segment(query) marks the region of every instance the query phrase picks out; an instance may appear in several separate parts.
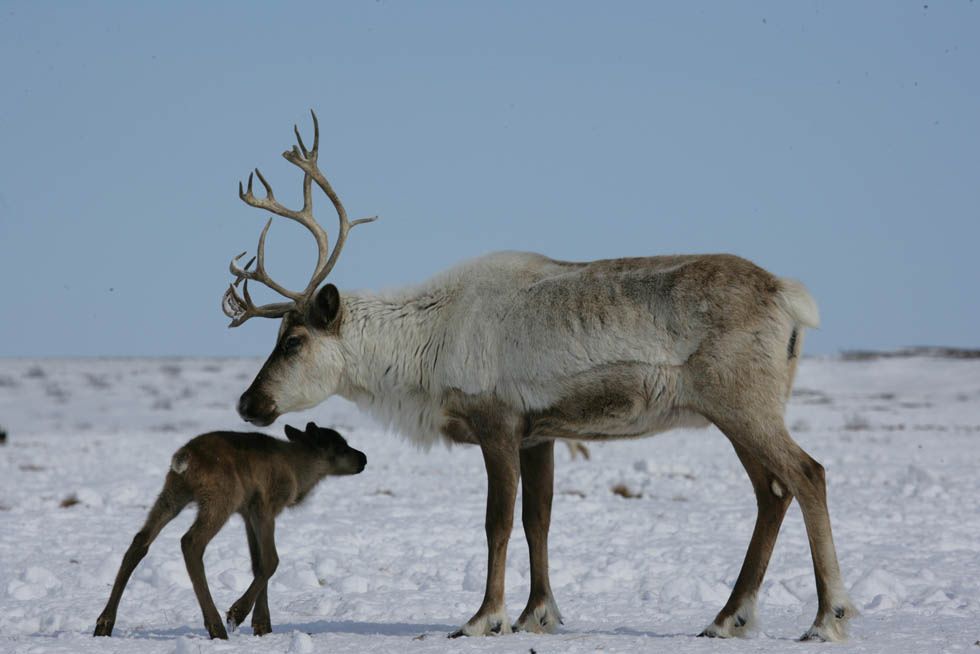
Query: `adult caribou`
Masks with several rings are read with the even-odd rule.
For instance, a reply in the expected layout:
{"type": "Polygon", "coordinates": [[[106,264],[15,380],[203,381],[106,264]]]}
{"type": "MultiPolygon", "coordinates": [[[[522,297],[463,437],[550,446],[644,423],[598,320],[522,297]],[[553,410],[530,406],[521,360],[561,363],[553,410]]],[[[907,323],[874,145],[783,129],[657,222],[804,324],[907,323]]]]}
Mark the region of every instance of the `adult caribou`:
{"type": "Polygon", "coordinates": [[[263,249],[272,217],[261,232],[256,255],[243,269],[234,258],[229,267],[234,278],[221,303],[234,328],[252,317],[282,318],[275,348],[237,406],[242,419],[265,426],[282,414],[312,407],[334,394],[343,396],[421,445],[441,440],[480,446],[488,475],[486,522],[489,556],[485,597],[479,609],[454,635],[477,635],[511,631],[504,605],[505,560],[519,482],[523,485],[522,518],[530,552],[531,595],[514,628],[538,632],[555,630],[561,619],[549,582],[547,542],[552,504],[554,439],[605,440],[651,434],[676,427],[717,426],[730,440],[754,487],[758,508],[754,533],[729,600],[701,635],[726,637],[744,634],[754,617],[756,598],[786,509],[794,496],[801,506],[814,566],[818,603],[817,617],[802,639],[840,640],[854,611],[842,583],[827,510],[824,468],[793,441],[783,419],[805,328],[818,325],[817,305],[800,283],[775,276],[748,261],[731,255],[666,256],[579,262],[556,261],[538,254],[509,252],[492,254],[464,263],[419,286],[387,294],[343,293],[323,282],[336,262],[351,228],[372,218],[350,221],[339,198],[318,166],[319,128],[314,114],[314,142],[309,150],[295,127],[297,143],[282,156],[303,171],[303,207],[295,211],[280,204],[258,168],[254,173],[265,190],[264,198],[253,194],[253,174],[238,194],[246,204],[301,223],[315,238],[320,254],[311,280],[302,292],[289,291],[266,273],[263,249]],[[313,217],[313,184],[330,199],[341,221],[333,250],[329,252],[327,234],[313,217]],[[259,282],[289,299],[285,302],[256,306],[248,293],[248,281],[259,282]]]}

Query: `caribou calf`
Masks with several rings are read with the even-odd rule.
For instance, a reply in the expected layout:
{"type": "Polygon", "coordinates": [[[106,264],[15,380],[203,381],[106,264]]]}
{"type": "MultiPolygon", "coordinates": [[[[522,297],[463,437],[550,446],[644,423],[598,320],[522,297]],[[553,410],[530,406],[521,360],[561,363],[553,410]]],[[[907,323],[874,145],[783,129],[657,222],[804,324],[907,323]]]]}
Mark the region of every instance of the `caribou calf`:
{"type": "Polygon", "coordinates": [[[227,632],[213,601],[205,578],[203,555],[205,548],[234,512],[239,513],[244,519],[254,575],[253,582],[227,612],[227,623],[232,630],[252,611],[252,626],[255,636],[271,632],[266,585],[279,563],[273,536],[275,518],[283,509],[300,503],[324,476],[360,474],[366,464],[365,454],[349,446],[337,431],[319,427],[310,421],[304,432],[286,425],[287,442],[259,433],[214,432],[197,436],[175,452],[164,486],[143,527],[135,536],[123,559],[106,606],[97,621],[94,636],[111,636],[120,599],[131,574],[163,527],[193,501],[198,505],[198,517],[181,540],[183,555],[210,637],[227,639],[227,632]]]}

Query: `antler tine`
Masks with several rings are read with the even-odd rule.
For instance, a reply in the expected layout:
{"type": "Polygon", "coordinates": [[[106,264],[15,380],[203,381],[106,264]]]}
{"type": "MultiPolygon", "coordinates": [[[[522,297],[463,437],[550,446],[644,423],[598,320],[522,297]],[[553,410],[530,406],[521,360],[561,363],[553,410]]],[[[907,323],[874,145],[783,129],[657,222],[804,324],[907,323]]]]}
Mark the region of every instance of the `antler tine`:
{"type": "Polygon", "coordinates": [[[311,107],[311,114],[314,126],[314,143],[312,153],[313,151],[314,156],[318,153],[319,137],[319,128],[318,119],[314,111],[311,107]]]}
{"type": "Polygon", "coordinates": [[[272,223],[272,217],[267,222],[260,235],[256,254],[244,268],[239,268],[235,263],[245,255],[245,251],[233,258],[229,265],[229,269],[232,275],[236,277],[235,285],[244,280],[255,280],[265,285],[271,289],[295,302],[301,299],[302,295],[289,290],[274,281],[267,273],[264,265],[265,253],[265,243],[267,235],[272,223]],[[257,263],[255,270],[248,270],[253,262],[257,263]]]}
{"type": "Polygon", "coordinates": [[[297,141],[299,147],[301,151],[304,158],[310,158],[310,153],[307,149],[303,141],[300,133],[296,124],[294,124],[294,131],[297,141]]]}
{"type": "Polygon", "coordinates": [[[236,327],[253,317],[267,317],[272,318],[281,317],[296,305],[292,302],[268,304],[256,307],[248,291],[248,279],[245,278],[243,289],[244,299],[238,295],[235,287],[241,279],[236,280],[235,284],[230,284],[222,299],[222,311],[232,320],[228,327],[236,327]]]}
{"type": "MultiPolygon", "coordinates": [[[[317,165],[317,159],[319,143],[319,122],[315,112],[311,110],[314,129],[314,143],[312,149],[307,150],[299,134],[298,128],[294,127],[298,139],[299,147],[295,146],[283,153],[283,157],[304,171],[306,179],[312,179],[330,200],[338,214],[339,228],[333,249],[328,255],[326,238],[319,249],[317,265],[309,283],[303,293],[306,297],[311,296],[333,268],[343,247],[350,229],[357,225],[376,220],[377,216],[350,221],[345,208],[332,186],[317,165]]],[[[313,221],[322,233],[326,236],[319,224],[313,221]]],[[[318,240],[318,246],[322,244],[318,240]]]]}
{"type": "Polygon", "coordinates": [[[235,280],[224,295],[222,304],[226,314],[233,318],[231,326],[237,326],[252,316],[279,317],[298,303],[306,303],[333,268],[352,227],[376,220],[377,216],[350,221],[340,199],[317,165],[319,142],[319,123],[315,112],[311,110],[314,130],[313,146],[307,149],[297,125],[293,125],[297,144],[283,153],[283,157],[303,171],[303,207],[299,211],[285,207],[276,200],[272,187],[257,167],[251,172],[246,186],[239,182],[239,197],[246,204],[298,222],[312,234],[316,242],[318,251],[317,263],[308,286],[300,293],[292,292],[272,280],[264,267],[265,241],[272,219],[267,222],[260,236],[256,256],[242,269],[236,264],[246,253],[240,254],[231,261],[229,269],[235,280]],[[330,251],[328,234],[313,216],[312,187],[314,181],[331,201],[338,214],[340,224],[334,249],[330,251]],[[248,295],[247,284],[250,280],[261,283],[293,301],[256,307],[248,295]],[[265,191],[265,197],[257,197],[253,190],[254,176],[258,178],[265,191]],[[244,281],[244,299],[238,295],[234,288],[244,281]],[[257,265],[254,270],[248,270],[253,262],[257,265]]]}

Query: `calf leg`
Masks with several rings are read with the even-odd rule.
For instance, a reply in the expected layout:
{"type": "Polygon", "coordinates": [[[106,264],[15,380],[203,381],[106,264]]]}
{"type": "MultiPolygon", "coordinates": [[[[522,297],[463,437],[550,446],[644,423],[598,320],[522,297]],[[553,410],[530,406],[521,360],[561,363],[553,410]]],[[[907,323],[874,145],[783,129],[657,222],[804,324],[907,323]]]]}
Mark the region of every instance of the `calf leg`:
{"type": "Polygon", "coordinates": [[[265,575],[266,581],[257,595],[251,623],[254,635],[264,635],[272,631],[270,614],[268,604],[268,581],[275,572],[278,566],[279,560],[274,540],[274,521],[271,515],[267,521],[253,521],[253,528],[260,550],[263,574],[265,575]]]}
{"type": "Polygon", "coordinates": [[[511,627],[507,618],[504,600],[505,574],[507,548],[513,524],[513,518],[519,474],[520,474],[518,444],[505,436],[495,441],[488,438],[481,445],[488,477],[488,495],[485,525],[488,543],[488,570],[484,601],[474,616],[450,637],[481,635],[511,632],[511,627]]]}
{"type": "Polygon", "coordinates": [[[733,443],[735,450],[747,473],[753,486],[757,502],[757,520],[743,564],[729,600],[716,617],[699,635],[711,637],[727,637],[743,635],[751,626],[754,619],[757,593],[764,577],[779,530],[787,509],[792,499],[788,491],[772,474],[768,472],[750,452],[740,445],[733,443]]]}
{"type": "Polygon", "coordinates": [[[268,582],[278,565],[278,557],[274,541],[274,518],[269,512],[255,511],[245,515],[245,520],[253,571],[253,581],[245,592],[232,606],[227,613],[227,621],[229,628],[234,629],[243,622],[248,613],[252,611],[252,626],[254,635],[264,635],[271,632],[271,622],[267,598],[268,582]]]}
{"type": "Polygon", "coordinates": [[[553,633],[561,621],[561,616],[552,594],[548,570],[548,542],[553,494],[554,462],[554,441],[549,441],[533,447],[520,450],[520,470],[522,486],[522,522],[529,549],[531,576],[531,589],[526,607],[515,625],[515,630],[553,633]]]}
{"type": "Polygon", "coordinates": [[[211,638],[227,639],[227,632],[213,601],[206,579],[203,561],[203,556],[206,546],[218,532],[230,516],[231,511],[221,511],[210,504],[200,504],[197,518],[188,531],[181,539],[181,546],[190,579],[201,609],[205,626],[211,638]]]}
{"type": "Polygon", "coordinates": [[[133,571],[148,552],[149,547],[165,525],[171,521],[189,502],[190,498],[171,486],[169,477],[168,482],[152,507],[144,525],[136,535],[124,556],[112,588],[109,600],[97,620],[93,636],[111,636],[119,603],[124,590],[133,571]]]}

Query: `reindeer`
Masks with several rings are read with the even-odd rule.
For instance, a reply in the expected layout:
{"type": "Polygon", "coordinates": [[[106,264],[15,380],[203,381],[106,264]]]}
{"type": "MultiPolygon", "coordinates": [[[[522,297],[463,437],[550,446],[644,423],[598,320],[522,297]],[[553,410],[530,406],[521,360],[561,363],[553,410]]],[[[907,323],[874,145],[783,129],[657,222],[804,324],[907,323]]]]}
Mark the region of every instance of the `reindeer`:
{"type": "Polygon", "coordinates": [[[184,559],[210,638],[228,639],[227,632],[210,594],[203,565],[204,549],[233,513],[239,513],[244,519],[254,578],[242,596],[231,607],[225,616],[232,631],[252,612],[252,629],[256,636],[272,632],[266,587],[279,562],[274,539],[275,518],[284,508],[299,505],[324,476],[359,474],[367,464],[365,454],[349,446],[337,431],[319,427],[310,421],[303,432],[286,424],[287,442],[259,433],[212,432],[195,437],[174,454],[164,485],[142,528],[135,536],[123,559],[106,606],[97,621],[93,636],[111,636],[120,599],[132,573],[164,526],[177,516],[188,503],[195,502],[198,507],[197,518],[180,541],[184,559]]]}
{"type": "Polygon", "coordinates": [[[312,407],[333,395],[341,395],[423,447],[439,442],[478,445],[489,477],[486,517],[488,572],[484,599],[478,610],[453,636],[510,632],[504,601],[504,571],[518,484],[523,488],[522,519],[530,553],[531,587],[528,602],[513,629],[551,633],[562,620],[549,582],[547,545],[553,495],[554,439],[602,441],[648,435],[674,428],[716,425],[731,443],[752,484],[758,507],[755,530],[729,600],[700,636],[727,637],[745,635],[755,615],[756,598],[784,515],[793,497],[800,502],[812,555],[818,599],[817,615],[803,640],[843,640],[846,622],[855,613],[842,583],[827,507],[824,469],[790,437],[783,418],[806,328],[819,325],[817,305],[801,283],[776,276],[739,257],[723,254],[649,257],[577,262],[554,260],[535,253],[497,252],[457,266],[416,287],[385,293],[340,293],[332,283],[323,284],[353,227],[376,218],[350,221],[340,199],[318,167],[319,125],[313,113],[314,141],[308,150],[295,126],[297,143],[282,156],[303,172],[303,207],[296,211],[278,203],[266,178],[255,168],[266,196],[254,195],[252,173],[238,195],[246,204],[298,222],[311,232],[319,248],[317,265],[305,290],[295,293],[274,282],[264,268],[264,246],[272,217],[262,230],[256,254],[243,269],[235,256],[229,267],[234,279],[222,299],[233,328],[253,317],[281,318],[276,346],[239,402],[237,411],[245,421],[266,426],[283,414],[312,407]],[[313,217],[312,188],[314,183],[330,200],[340,218],[336,244],[328,256],[326,233],[313,217]],[[289,301],[256,306],[248,293],[248,281],[260,282],[289,301]]]}

